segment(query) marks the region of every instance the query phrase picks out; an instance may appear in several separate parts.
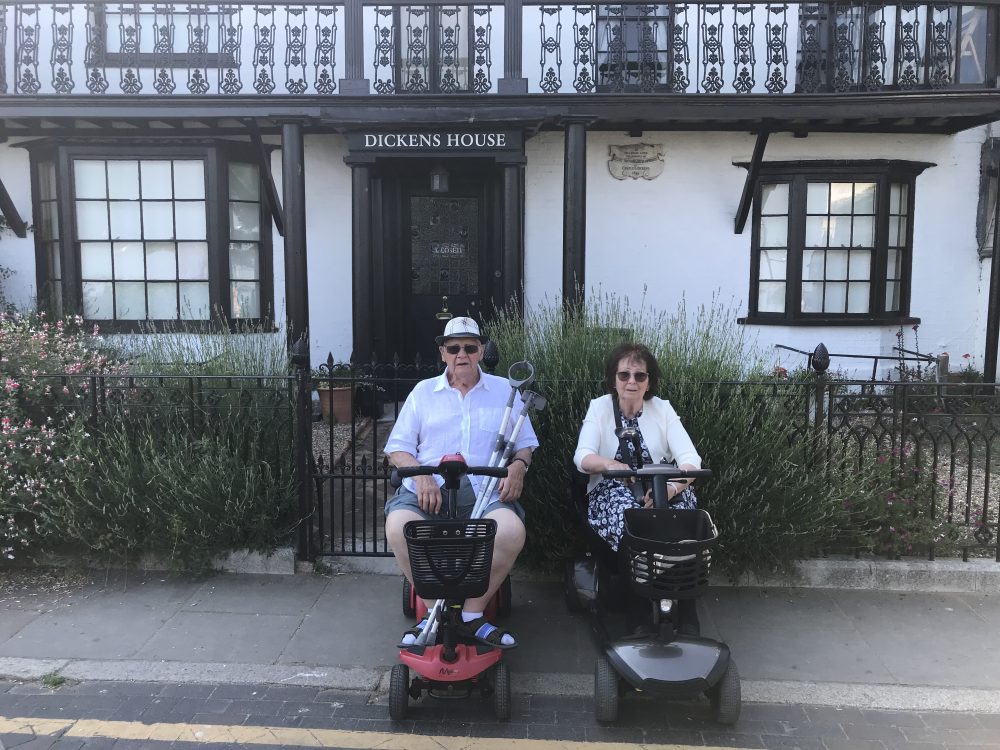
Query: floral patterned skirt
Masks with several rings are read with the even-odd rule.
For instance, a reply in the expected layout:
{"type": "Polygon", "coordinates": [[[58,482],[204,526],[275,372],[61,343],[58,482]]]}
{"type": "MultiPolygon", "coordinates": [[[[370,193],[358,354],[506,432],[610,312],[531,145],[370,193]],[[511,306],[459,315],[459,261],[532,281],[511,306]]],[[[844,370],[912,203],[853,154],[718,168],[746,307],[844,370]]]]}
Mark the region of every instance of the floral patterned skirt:
{"type": "MultiPolygon", "coordinates": [[[[592,529],[611,546],[614,551],[618,550],[624,526],[624,513],[625,509],[642,507],[642,503],[635,498],[630,487],[617,479],[603,479],[588,495],[588,521],[592,529]]],[[[697,509],[697,499],[692,488],[688,487],[675,497],[670,504],[671,509],[697,509]]]]}

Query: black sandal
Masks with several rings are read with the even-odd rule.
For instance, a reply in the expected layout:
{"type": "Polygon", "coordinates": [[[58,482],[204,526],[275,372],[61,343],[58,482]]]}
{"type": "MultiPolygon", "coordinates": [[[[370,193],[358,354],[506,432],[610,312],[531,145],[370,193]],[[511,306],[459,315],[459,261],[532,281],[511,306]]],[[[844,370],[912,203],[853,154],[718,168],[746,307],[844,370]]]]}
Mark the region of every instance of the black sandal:
{"type": "Polygon", "coordinates": [[[414,636],[414,639],[418,638],[423,631],[427,624],[427,618],[424,618],[418,623],[405,631],[398,645],[399,648],[407,648],[414,645],[414,643],[406,643],[402,640],[408,635],[414,636]]]}
{"type": "Polygon", "coordinates": [[[484,615],[474,620],[463,623],[461,631],[464,636],[477,641],[485,645],[504,650],[514,648],[518,645],[514,636],[510,631],[494,625],[489,622],[484,615]],[[511,644],[505,644],[501,641],[506,634],[516,641],[511,644]]]}

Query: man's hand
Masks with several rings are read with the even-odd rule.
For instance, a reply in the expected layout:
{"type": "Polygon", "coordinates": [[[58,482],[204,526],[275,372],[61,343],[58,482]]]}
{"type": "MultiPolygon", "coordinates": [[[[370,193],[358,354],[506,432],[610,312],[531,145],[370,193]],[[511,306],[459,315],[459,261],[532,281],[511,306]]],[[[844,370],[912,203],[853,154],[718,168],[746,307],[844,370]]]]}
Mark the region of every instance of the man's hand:
{"type": "Polygon", "coordinates": [[[440,488],[432,476],[426,475],[413,476],[414,487],[418,502],[419,507],[425,512],[431,514],[437,514],[440,510],[442,503],[442,497],[440,488]]]}
{"type": "Polygon", "coordinates": [[[520,460],[514,460],[507,467],[508,472],[507,477],[502,479],[499,486],[499,498],[501,502],[512,502],[518,500],[523,489],[524,478],[526,471],[526,465],[520,460]]]}

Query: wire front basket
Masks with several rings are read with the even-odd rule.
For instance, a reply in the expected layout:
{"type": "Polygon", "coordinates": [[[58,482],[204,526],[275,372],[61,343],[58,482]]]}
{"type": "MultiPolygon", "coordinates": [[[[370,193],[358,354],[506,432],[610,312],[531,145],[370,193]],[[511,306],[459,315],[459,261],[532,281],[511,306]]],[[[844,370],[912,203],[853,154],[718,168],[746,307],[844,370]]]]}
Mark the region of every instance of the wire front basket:
{"type": "Polygon", "coordinates": [[[404,535],[408,548],[414,587],[417,595],[425,599],[466,599],[482,596],[488,589],[491,570],[494,543],[497,525],[493,519],[470,520],[410,521],[404,527],[404,535]]]}
{"type": "Polygon", "coordinates": [[[712,550],[718,542],[718,532],[710,516],[705,510],[679,509],[627,509],[625,513],[624,531],[620,548],[623,569],[627,574],[633,590],[639,595],[653,599],[691,599],[700,596],[708,585],[712,550]]]}

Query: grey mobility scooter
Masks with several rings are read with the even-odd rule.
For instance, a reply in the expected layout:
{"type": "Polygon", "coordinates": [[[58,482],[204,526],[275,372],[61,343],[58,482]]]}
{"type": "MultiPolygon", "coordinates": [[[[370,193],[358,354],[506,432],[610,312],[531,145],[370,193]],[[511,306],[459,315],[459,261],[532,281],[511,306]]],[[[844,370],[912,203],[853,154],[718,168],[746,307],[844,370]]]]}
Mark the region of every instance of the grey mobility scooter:
{"type": "MultiPolygon", "coordinates": [[[[595,668],[595,718],[601,722],[613,722],[618,718],[619,702],[631,689],[675,699],[708,695],[714,721],[730,726],[738,720],[741,708],[740,677],[727,645],[681,628],[679,602],[700,597],[707,587],[712,551],[718,540],[717,530],[707,511],[668,508],[666,484],[671,479],[710,477],[711,470],[683,471],[665,464],[649,464],[630,470],[605,472],[607,478],[631,478],[653,488],[654,508],[626,509],[623,536],[617,554],[587,524],[586,476],[576,472],[571,494],[574,513],[584,527],[588,549],[584,557],[569,562],[566,569],[566,604],[573,611],[589,611],[599,652],[595,668]],[[625,626],[621,611],[635,605],[637,596],[643,623],[636,633],[625,626]]],[[[632,440],[631,431],[623,430],[622,438],[632,440]]]]}

